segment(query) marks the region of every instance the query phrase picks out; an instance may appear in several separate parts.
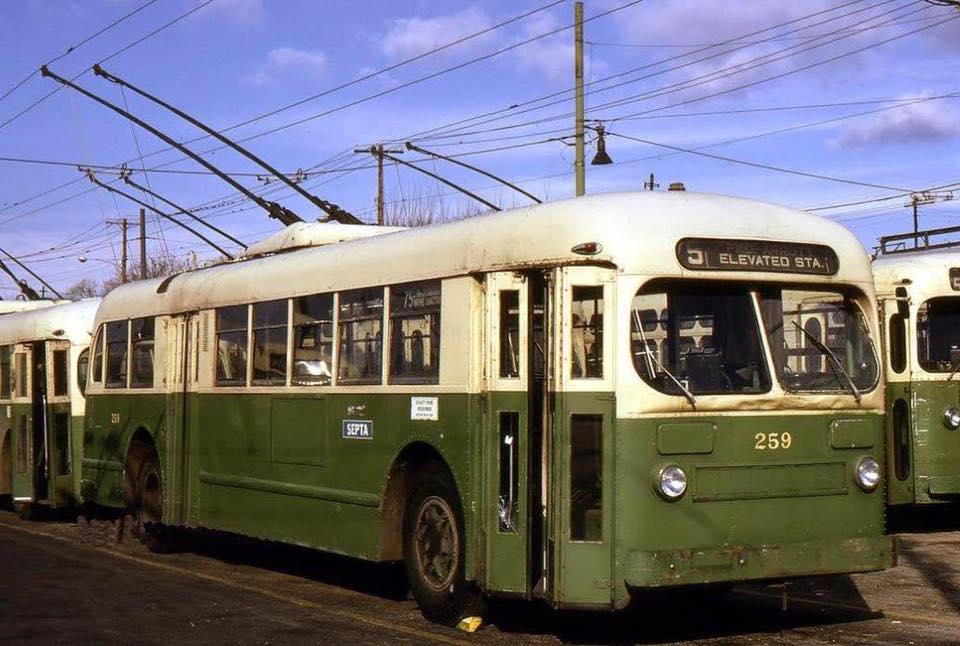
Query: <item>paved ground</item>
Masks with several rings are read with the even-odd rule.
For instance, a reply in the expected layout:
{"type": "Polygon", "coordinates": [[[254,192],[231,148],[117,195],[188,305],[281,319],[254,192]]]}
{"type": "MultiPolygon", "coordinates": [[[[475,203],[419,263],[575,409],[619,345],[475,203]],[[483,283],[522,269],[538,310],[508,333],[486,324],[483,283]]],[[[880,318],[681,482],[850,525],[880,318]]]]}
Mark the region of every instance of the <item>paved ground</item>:
{"type": "Polygon", "coordinates": [[[117,545],[107,540],[109,526],[82,528],[66,522],[24,522],[8,512],[0,512],[0,643],[93,643],[158,644],[229,643],[242,644],[343,643],[585,644],[590,643],[825,644],[960,644],[960,508],[898,519],[901,566],[880,574],[810,579],[787,586],[739,586],[728,597],[658,595],[640,600],[638,607],[616,614],[554,612],[532,604],[494,604],[482,629],[473,635],[428,624],[403,594],[398,571],[298,549],[214,535],[192,541],[188,552],[157,556],[130,542],[117,545]]]}

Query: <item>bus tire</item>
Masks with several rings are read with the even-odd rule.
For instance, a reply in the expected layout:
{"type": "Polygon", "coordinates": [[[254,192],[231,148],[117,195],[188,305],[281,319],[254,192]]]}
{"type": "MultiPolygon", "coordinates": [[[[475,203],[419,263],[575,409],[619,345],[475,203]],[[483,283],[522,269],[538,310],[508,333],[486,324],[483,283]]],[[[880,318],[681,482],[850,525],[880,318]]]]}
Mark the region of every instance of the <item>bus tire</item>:
{"type": "Polygon", "coordinates": [[[151,450],[129,465],[125,472],[125,482],[129,488],[125,488],[125,497],[129,513],[122,522],[133,522],[133,534],[152,552],[165,553],[172,551],[168,530],[162,523],[162,483],[158,457],[155,450],[151,450]]]}
{"type": "Polygon", "coordinates": [[[465,555],[463,518],[458,494],[447,469],[439,463],[431,462],[418,469],[414,475],[403,519],[403,547],[404,563],[411,591],[424,617],[431,621],[447,625],[454,625],[464,617],[480,615],[482,608],[482,596],[473,584],[465,580],[464,567],[465,555]]]}

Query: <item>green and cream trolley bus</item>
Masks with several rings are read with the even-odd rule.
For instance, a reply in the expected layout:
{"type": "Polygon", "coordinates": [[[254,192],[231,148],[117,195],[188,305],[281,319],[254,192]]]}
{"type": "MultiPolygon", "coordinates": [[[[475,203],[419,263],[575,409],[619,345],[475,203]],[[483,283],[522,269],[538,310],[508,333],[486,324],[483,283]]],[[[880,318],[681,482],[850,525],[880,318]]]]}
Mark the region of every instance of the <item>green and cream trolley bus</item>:
{"type": "Polygon", "coordinates": [[[542,599],[557,607],[622,608],[634,589],[878,570],[891,565],[894,553],[883,522],[883,387],[876,347],[877,321],[869,258],[852,234],[827,220],[779,207],[735,198],[679,193],[594,196],[326,245],[314,245],[332,225],[305,225],[260,244],[242,260],[118,288],[106,297],[99,312],[88,404],[83,483],[85,497],[101,505],[129,508],[140,521],[201,526],[309,546],[370,560],[404,561],[414,595],[427,618],[450,623],[473,611],[483,594],[542,599]]]}
{"type": "Polygon", "coordinates": [[[888,463],[887,496],[890,505],[960,501],[960,342],[960,249],[920,250],[881,254],[874,262],[874,273],[885,333],[887,388],[888,463]]]}
{"type": "Polygon", "coordinates": [[[88,373],[87,362],[98,298],[73,303],[66,303],[0,317],[0,494],[11,498],[21,515],[28,516],[39,506],[49,509],[73,509],[78,503],[84,408],[83,383],[88,373]]]}

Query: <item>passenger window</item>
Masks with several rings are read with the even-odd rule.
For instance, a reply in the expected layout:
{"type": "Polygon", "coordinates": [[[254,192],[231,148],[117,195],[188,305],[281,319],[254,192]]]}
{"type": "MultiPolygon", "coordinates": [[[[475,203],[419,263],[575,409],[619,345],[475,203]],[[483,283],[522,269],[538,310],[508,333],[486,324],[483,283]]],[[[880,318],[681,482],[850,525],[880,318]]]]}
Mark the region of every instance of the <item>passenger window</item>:
{"type": "Polygon", "coordinates": [[[320,294],[296,298],[294,302],[294,365],[293,384],[298,385],[330,385],[332,380],[333,320],[333,294],[320,294]]]}
{"type": "Polygon", "coordinates": [[[254,304],[253,309],[254,326],[253,335],[253,385],[286,385],[288,310],[288,303],[286,299],[254,304]]]}
{"type": "Polygon", "coordinates": [[[81,395],[85,395],[88,379],[88,374],[90,358],[90,351],[88,347],[79,354],[77,365],[77,381],[79,390],[81,395]]]}
{"type": "Polygon", "coordinates": [[[379,288],[371,288],[346,292],[340,295],[338,327],[339,333],[338,382],[348,384],[380,384],[382,379],[382,338],[383,290],[379,288]]]}
{"type": "Polygon", "coordinates": [[[233,306],[217,309],[216,314],[216,331],[217,349],[216,386],[246,385],[248,328],[248,306],[233,306]]]}
{"type": "Polygon", "coordinates": [[[154,317],[131,320],[132,360],[132,371],[131,386],[135,388],[150,388],[154,386],[154,359],[155,323],[154,317]]]}
{"type": "Polygon", "coordinates": [[[896,313],[889,318],[889,342],[890,364],[893,372],[899,374],[905,370],[907,353],[906,348],[906,324],[902,314],[896,313]]]}
{"type": "Polygon", "coordinates": [[[500,293],[499,330],[499,340],[500,346],[499,353],[500,365],[499,372],[501,378],[520,378],[520,341],[519,337],[520,327],[519,290],[504,290],[500,293]]]}
{"type": "Polygon", "coordinates": [[[391,352],[390,376],[392,383],[423,384],[437,384],[439,380],[441,297],[441,282],[436,281],[390,287],[391,352]]]}
{"type": "Polygon", "coordinates": [[[106,323],[106,388],[126,388],[127,382],[128,321],[123,321],[106,323]]]}
{"type": "Polygon", "coordinates": [[[103,379],[103,355],[104,333],[104,326],[101,326],[95,342],[94,355],[92,374],[92,381],[95,383],[102,383],[103,379]]]}
{"type": "Polygon", "coordinates": [[[27,397],[28,374],[27,367],[27,354],[22,352],[15,354],[15,373],[14,377],[15,383],[15,391],[14,396],[20,398],[27,397]]]}
{"type": "Polygon", "coordinates": [[[574,286],[572,292],[571,322],[572,332],[572,378],[603,378],[603,286],[574,286]]]}
{"type": "Polygon", "coordinates": [[[12,378],[11,373],[11,348],[8,346],[0,347],[0,400],[9,400],[11,395],[12,378]]]}
{"type": "Polygon", "coordinates": [[[68,395],[68,350],[55,350],[53,353],[53,395],[59,397],[68,395]]]}

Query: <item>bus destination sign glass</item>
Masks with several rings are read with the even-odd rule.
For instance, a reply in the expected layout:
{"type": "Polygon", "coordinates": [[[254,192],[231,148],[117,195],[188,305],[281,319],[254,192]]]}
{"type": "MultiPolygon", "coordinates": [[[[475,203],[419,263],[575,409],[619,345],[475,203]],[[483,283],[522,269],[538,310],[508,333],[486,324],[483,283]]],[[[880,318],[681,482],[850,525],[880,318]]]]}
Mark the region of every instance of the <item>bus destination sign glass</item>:
{"type": "Polygon", "coordinates": [[[951,288],[955,291],[960,291],[960,268],[949,268],[949,277],[951,288]]]}
{"type": "Polygon", "coordinates": [[[835,252],[829,247],[824,245],[767,241],[724,239],[683,238],[676,246],[677,259],[685,269],[712,271],[741,271],[806,274],[824,276],[836,275],[839,267],[839,260],[835,252]]]}

